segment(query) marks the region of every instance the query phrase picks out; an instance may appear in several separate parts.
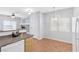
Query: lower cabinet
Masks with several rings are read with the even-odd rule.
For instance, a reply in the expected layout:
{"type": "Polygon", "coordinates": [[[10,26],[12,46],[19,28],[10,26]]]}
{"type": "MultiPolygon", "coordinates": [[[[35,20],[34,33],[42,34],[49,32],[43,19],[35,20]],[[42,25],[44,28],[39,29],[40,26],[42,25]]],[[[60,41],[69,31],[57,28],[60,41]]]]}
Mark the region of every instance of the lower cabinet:
{"type": "Polygon", "coordinates": [[[24,51],[27,52],[32,52],[32,40],[34,39],[30,38],[27,38],[29,39],[25,39],[24,42],[24,48],[25,46],[24,51]]]}
{"type": "Polygon", "coordinates": [[[1,48],[1,52],[24,52],[24,40],[22,40],[17,42],[16,42],[8,45],[1,48]]]}

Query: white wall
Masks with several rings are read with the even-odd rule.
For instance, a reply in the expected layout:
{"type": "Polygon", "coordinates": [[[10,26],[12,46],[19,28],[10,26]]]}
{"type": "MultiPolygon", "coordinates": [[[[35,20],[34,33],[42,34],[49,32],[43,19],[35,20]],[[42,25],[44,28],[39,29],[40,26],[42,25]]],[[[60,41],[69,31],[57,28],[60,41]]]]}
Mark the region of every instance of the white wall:
{"type": "Polygon", "coordinates": [[[74,13],[74,17],[79,17],[79,7],[74,7],[73,11],[74,11],[73,15],[74,13]]]}
{"type": "MultiPolygon", "coordinates": [[[[54,38],[58,40],[67,42],[71,43],[72,41],[72,33],[71,32],[65,33],[67,32],[54,32],[50,30],[50,18],[53,17],[53,12],[49,13],[44,14],[44,22],[45,20],[44,25],[44,31],[45,29],[44,34],[45,39],[46,37],[49,38],[53,39],[54,38]]],[[[65,9],[57,11],[56,12],[56,16],[61,17],[69,17],[71,22],[70,26],[71,25],[70,31],[71,30],[72,32],[72,12],[73,12],[72,8],[67,8],[69,9],[65,9]]]]}
{"type": "Polygon", "coordinates": [[[44,34],[44,17],[43,13],[40,12],[40,39],[42,39],[44,34]]]}

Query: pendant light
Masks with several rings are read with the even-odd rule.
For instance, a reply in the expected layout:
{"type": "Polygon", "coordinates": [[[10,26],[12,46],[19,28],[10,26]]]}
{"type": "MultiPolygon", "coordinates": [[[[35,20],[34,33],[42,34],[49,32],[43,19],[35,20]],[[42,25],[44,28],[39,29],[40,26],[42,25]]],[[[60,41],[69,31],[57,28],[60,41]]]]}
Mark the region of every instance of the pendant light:
{"type": "Polygon", "coordinates": [[[11,18],[14,19],[15,17],[15,13],[12,13],[11,18]]]}
{"type": "Polygon", "coordinates": [[[56,10],[54,6],[53,9],[53,17],[55,21],[57,21],[56,12],[56,10]]]}

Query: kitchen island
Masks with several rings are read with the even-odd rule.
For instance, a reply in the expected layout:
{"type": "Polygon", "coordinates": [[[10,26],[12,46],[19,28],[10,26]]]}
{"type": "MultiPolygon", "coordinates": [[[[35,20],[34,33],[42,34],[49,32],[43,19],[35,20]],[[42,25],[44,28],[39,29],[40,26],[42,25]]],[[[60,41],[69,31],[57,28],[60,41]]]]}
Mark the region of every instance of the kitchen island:
{"type": "MultiPolygon", "coordinates": [[[[27,49],[28,45],[27,47],[25,46],[30,44],[26,44],[26,40],[28,40],[34,36],[32,35],[23,33],[22,36],[20,33],[20,35],[16,37],[12,37],[12,35],[10,35],[0,36],[0,48],[5,47],[8,45],[15,43],[19,41],[24,40],[24,45],[23,43],[24,47],[24,51],[26,52],[26,51],[28,48],[27,49]]],[[[20,50],[18,48],[16,49],[20,50]]],[[[14,51],[9,51],[12,52],[14,51]]],[[[31,41],[30,42],[31,44],[31,41]]],[[[4,52],[5,52],[5,51],[4,50],[4,52]]],[[[19,51],[19,52],[20,52],[21,51],[19,51]]]]}

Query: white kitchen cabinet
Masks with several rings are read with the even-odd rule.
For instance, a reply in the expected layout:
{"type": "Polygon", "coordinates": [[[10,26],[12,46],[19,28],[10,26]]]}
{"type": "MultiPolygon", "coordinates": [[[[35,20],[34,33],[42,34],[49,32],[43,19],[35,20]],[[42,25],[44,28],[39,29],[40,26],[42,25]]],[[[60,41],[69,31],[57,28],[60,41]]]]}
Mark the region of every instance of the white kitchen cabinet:
{"type": "Polygon", "coordinates": [[[10,44],[1,48],[1,52],[24,52],[24,40],[20,40],[22,41],[19,41],[15,43],[10,44]]]}

